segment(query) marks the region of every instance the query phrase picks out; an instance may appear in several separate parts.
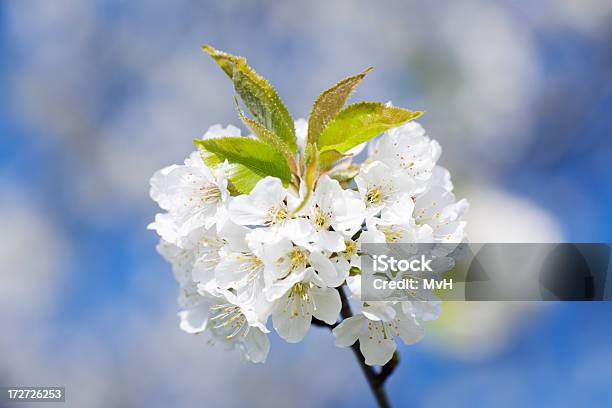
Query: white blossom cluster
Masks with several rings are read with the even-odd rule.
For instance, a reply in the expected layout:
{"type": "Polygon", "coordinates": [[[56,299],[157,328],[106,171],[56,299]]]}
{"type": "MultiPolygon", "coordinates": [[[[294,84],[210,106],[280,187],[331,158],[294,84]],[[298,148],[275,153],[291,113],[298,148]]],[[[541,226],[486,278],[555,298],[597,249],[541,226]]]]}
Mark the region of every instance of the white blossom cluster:
{"type": "MultiPolygon", "coordinates": [[[[366,149],[368,155],[353,180],[342,184],[333,178],[334,170],[319,177],[312,192],[307,194],[304,182],[298,189],[285,188],[279,178],[263,177],[248,194],[233,196],[229,194],[226,167],[222,164],[213,170],[205,165],[199,152],[193,152],[182,165],[172,165],[156,172],[151,179],[151,196],[165,212],[158,214],[150,227],[161,236],[158,250],[171,264],[180,288],[180,328],[189,333],[208,332],[213,341],[237,348],[244,359],[254,362],[264,362],[269,351],[269,319],[279,336],[289,342],[300,342],[305,336],[314,318],[333,326],[337,346],[348,347],[358,341],[367,365],[383,365],[390,360],[396,348],[395,336],[407,344],[415,343],[423,337],[422,321],[436,318],[440,310],[439,302],[382,301],[365,303],[360,301],[359,250],[362,243],[381,243],[462,242],[465,238],[463,215],[469,206],[465,200],[456,201],[448,170],[436,165],[441,152],[439,144],[429,138],[417,122],[408,122],[357,148],[353,153],[366,149]],[[353,308],[357,313],[338,324],[342,304],[339,292],[344,284],[348,287],[353,308]],[[305,197],[309,197],[304,206],[298,207],[305,197]]],[[[203,137],[240,136],[239,128],[215,125],[203,137]]],[[[303,152],[307,125],[305,120],[297,120],[296,127],[298,143],[303,152]]]]}

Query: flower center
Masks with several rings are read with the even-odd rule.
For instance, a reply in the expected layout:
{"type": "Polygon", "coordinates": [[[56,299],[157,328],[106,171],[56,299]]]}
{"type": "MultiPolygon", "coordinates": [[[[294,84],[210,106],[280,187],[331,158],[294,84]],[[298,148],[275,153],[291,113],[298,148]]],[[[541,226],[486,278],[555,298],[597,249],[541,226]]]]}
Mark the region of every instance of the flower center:
{"type": "Polygon", "coordinates": [[[375,340],[381,343],[385,340],[393,340],[395,336],[399,336],[399,332],[398,323],[399,319],[396,319],[390,322],[376,321],[368,320],[368,335],[370,340],[375,340]]]}
{"type": "Polygon", "coordinates": [[[231,340],[239,335],[245,337],[248,333],[250,328],[244,315],[238,306],[227,304],[219,304],[211,307],[209,313],[209,319],[213,325],[212,330],[218,335],[228,340],[231,340]]]}
{"type": "Polygon", "coordinates": [[[314,214],[314,223],[316,227],[320,230],[324,230],[330,227],[329,219],[329,214],[321,210],[321,209],[318,205],[315,207],[314,214]]]}
{"type": "Polygon", "coordinates": [[[310,300],[309,291],[309,284],[307,284],[303,282],[297,282],[292,288],[292,294],[301,298],[306,302],[309,298],[310,300]]]}
{"type": "Polygon", "coordinates": [[[286,219],[288,214],[286,209],[282,208],[278,210],[275,216],[275,222],[279,222],[286,219]]]}
{"type": "Polygon", "coordinates": [[[403,231],[397,229],[392,226],[387,226],[380,228],[383,233],[385,237],[386,242],[391,243],[393,243],[399,241],[403,236],[403,231]]]}
{"type": "Polygon", "coordinates": [[[309,293],[310,287],[310,283],[299,282],[294,284],[288,295],[285,307],[285,311],[290,311],[292,317],[300,316],[305,317],[312,314],[312,298],[309,293]]]}
{"type": "Polygon", "coordinates": [[[202,201],[207,204],[213,204],[218,203],[222,200],[222,196],[221,191],[218,186],[213,184],[209,184],[200,188],[201,193],[202,201]]]}
{"type": "Polygon", "coordinates": [[[257,279],[260,275],[261,268],[263,267],[263,262],[260,258],[255,255],[251,253],[246,253],[241,255],[241,260],[243,260],[240,270],[246,275],[246,282],[251,283],[257,279]]]}
{"type": "MultiPolygon", "coordinates": [[[[415,221],[417,225],[422,225],[429,221],[434,222],[438,222],[441,218],[441,212],[438,210],[432,213],[428,219],[426,216],[428,208],[424,207],[415,212],[415,221]]],[[[437,203],[434,201],[429,207],[429,209],[434,209],[437,207],[437,203]]]]}
{"type": "Polygon", "coordinates": [[[365,196],[365,198],[368,204],[373,205],[378,205],[382,204],[384,197],[382,190],[380,187],[373,187],[375,188],[370,188],[367,192],[365,196]]]}
{"type": "Polygon", "coordinates": [[[307,254],[302,250],[296,247],[294,247],[291,251],[289,255],[291,265],[290,266],[290,272],[301,270],[306,267],[307,261],[307,254]]]}
{"type": "Polygon", "coordinates": [[[263,261],[262,263],[261,259],[254,255],[252,255],[251,260],[252,265],[254,269],[261,268],[259,267],[263,266],[263,261]]]}
{"type": "Polygon", "coordinates": [[[285,206],[281,205],[282,206],[272,206],[268,211],[270,222],[268,223],[272,224],[281,222],[287,219],[288,217],[288,212],[285,206]]]}
{"type": "Polygon", "coordinates": [[[404,168],[410,170],[414,168],[415,164],[416,163],[413,161],[408,162],[403,160],[405,159],[402,156],[402,160],[400,165],[404,168]]]}
{"type": "Polygon", "coordinates": [[[345,240],[345,245],[346,249],[345,250],[342,254],[346,259],[350,259],[351,257],[357,253],[358,247],[357,243],[355,241],[348,239],[350,240],[345,240]]]}

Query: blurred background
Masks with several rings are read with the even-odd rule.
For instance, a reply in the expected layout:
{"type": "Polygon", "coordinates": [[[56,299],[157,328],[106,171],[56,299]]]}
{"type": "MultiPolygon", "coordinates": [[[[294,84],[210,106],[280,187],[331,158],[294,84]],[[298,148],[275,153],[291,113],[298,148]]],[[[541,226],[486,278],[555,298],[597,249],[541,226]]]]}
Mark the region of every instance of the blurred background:
{"type": "MultiPolygon", "coordinates": [[[[336,349],[330,332],[314,327],[302,344],[290,345],[273,335],[271,352],[265,365],[243,365],[237,356],[177,330],[177,289],[169,267],[155,251],[156,235],[145,228],[158,210],[148,196],[148,179],[157,168],[182,161],[193,148],[191,142],[213,124],[240,124],[233,105],[231,83],[199,47],[204,42],[244,57],[275,85],[295,117],[305,117],[318,93],[343,77],[375,66],[352,100],[391,100],[396,105],[427,111],[420,123],[443,145],[442,164],[451,170],[458,195],[471,201],[469,235],[472,242],[612,242],[612,4],[609,0],[477,1],[226,1],[4,0],[0,6],[0,385],[66,385],[68,407],[372,406],[374,402],[350,350],[336,349]]],[[[396,406],[612,406],[612,303],[525,303],[446,304],[441,319],[430,326],[425,340],[414,347],[400,346],[402,363],[388,382],[389,397],[396,406]]]]}

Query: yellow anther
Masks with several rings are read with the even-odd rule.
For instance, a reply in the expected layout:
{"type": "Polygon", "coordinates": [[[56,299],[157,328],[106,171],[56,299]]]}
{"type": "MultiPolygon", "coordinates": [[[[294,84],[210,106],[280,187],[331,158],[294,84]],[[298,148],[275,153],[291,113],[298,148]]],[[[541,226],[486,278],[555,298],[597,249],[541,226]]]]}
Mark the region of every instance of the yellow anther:
{"type": "Polygon", "coordinates": [[[383,194],[382,190],[378,187],[368,190],[365,196],[367,202],[371,205],[378,205],[382,203],[384,197],[383,194]]]}

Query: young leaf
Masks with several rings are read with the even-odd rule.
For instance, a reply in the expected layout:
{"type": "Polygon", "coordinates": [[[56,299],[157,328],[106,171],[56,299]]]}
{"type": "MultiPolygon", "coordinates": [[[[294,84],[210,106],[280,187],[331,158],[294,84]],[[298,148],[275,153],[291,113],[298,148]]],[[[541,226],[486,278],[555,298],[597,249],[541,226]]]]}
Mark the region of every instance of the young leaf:
{"type": "Polygon", "coordinates": [[[211,56],[233,82],[236,91],[251,113],[265,128],[279,136],[293,153],[297,150],[297,146],[293,119],[275,90],[269,82],[254,71],[248,64],[245,58],[229,54],[218,50],[208,45],[203,45],[203,50],[211,56]]]}
{"type": "Polygon", "coordinates": [[[318,141],[318,147],[321,152],[335,150],[342,153],[368,140],[389,129],[399,126],[408,121],[421,116],[423,112],[413,111],[392,106],[388,106],[382,103],[372,102],[360,102],[362,103],[351,104],[341,111],[336,117],[323,131],[318,141]]]}
{"type": "Polygon", "coordinates": [[[306,185],[309,191],[313,189],[315,183],[319,176],[319,172],[320,168],[319,164],[319,153],[314,143],[310,143],[306,145],[305,154],[305,160],[306,164],[304,173],[305,177],[306,185]]]}
{"type": "Polygon", "coordinates": [[[293,210],[293,214],[297,214],[302,210],[309,200],[315,184],[319,176],[320,171],[319,160],[319,152],[314,143],[308,143],[305,148],[304,174],[304,178],[306,185],[306,190],[305,195],[301,203],[293,210]]]}
{"type": "Polygon", "coordinates": [[[233,195],[238,194],[249,194],[260,179],[264,178],[250,169],[240,164],[230,164],[227,171],[229,184],[228,183],[228,188],[233,195]]]}
{"type": "Polygon", "coordinates": [[[373,68],[369,67],[361,73],[345,78],[333,86],[321,93],[314,103],[309,117],[308,126],[308,143],[317,143],[320,134],[330,121],[334,119],[343,106],[350,95],[362,80],[373,68]]]}
{"type": "Polygon", "coordinates": [[[345,155],[336,150],[328,150],[320,153],[320,167],[322,171],[324,171],[332,167],[333,164],[344,157],[346,157],[345,155]]]}
{"type": "MultiPolygon", "coordinates": [[[[232,163],[227,166],[226,173],[228,180],[228,189],[231,195],[248,194],[259,180],[263,178],[261,175],[259,175],[243,165],[236,163],[232,163]]],[[[217,156],[203,149],[200,149],[201,157],[208,166],[215,167],[225,161],[217,156]]]]}
{"type": "Polygon", "coordinates": [[[292,172],[297,174],[295,161],[293,155],[290,151],[288,146],[275,134],[267,129],[261,124],[255,120],[246,117],[240,107],[236,99],[236,106],[241,119],[245,124],[260,140],[273,146],[285,156],[292,172]]]}
{"type": "MultiPolygon", "coordinates": [[[[261,141],[245,137],[226,137],[224,138],[214,138],[194,141],[195,144],[206,152],[205,161],[209,164],[217,164],[222,161],[226,160],[231,164],[237,164],[242,166],[254,175],[262,178],[266,176],[271,176],[279,178],[285,185],[288,184],[291,178],[291,173],[285,157],[277,150],[272,146],[261,141]]],[[[243,174],[246,171],[241,170],[243,174]]]]}
{"type": "Polygon", "coordinates": [[[328,175],[333,179],[337,180],[342,183],[348,182],[354,179],[358,175],[360,168],[360,166],[356,164],[352,163],[346,166],[337,166],[342,168],[337,168],[331,171],[328,175]]]}

